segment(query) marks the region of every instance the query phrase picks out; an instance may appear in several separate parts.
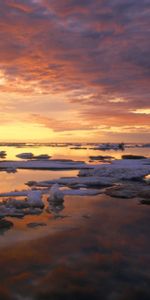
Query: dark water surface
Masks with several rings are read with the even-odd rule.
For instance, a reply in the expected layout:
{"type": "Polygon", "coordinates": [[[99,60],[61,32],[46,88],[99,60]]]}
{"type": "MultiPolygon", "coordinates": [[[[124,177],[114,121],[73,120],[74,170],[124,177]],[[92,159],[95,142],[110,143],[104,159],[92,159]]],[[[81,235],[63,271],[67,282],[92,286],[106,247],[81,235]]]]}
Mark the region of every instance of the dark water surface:
{"type": "Polygon", "coordinates": [[[27,240],[23,240],[9,246],[0,249],[0,263],[1,267],[0,272],[0,299],[33,299],[37,300],[54,299],[79,299],[138,300],[146,300],[150,299],[150,247],[149,232],[150,226],[149,207],[138,204],[138,199],[131,200],[115,199],[102,195],[94,197],[66,197],[64,210],[60,213],[65,217],[56,220],[50,216],[42,216],[43,220],[47,223],[47,232],[45,236],[34,239],[34,232],[38,232],[39,228],[34,229],[30,229],[33,239],[27,240]]]}

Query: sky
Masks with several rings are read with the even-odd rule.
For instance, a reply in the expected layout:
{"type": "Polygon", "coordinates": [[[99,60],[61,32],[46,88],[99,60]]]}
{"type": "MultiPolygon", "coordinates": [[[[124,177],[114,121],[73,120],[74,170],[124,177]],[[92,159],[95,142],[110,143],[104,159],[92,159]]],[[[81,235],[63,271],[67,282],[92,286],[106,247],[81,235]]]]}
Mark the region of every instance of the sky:
{"type": "Polygon", "coordinates": [[[57,142],[150,142],[150,0],[0,0],[0,141],[34,141],[57,142]]]}

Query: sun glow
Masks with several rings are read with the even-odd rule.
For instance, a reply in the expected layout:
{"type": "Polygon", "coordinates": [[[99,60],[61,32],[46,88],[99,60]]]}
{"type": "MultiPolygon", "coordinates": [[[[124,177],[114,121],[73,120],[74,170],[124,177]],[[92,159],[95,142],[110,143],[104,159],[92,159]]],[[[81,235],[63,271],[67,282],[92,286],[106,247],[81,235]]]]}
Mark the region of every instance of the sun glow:
{"type": "Polygon", "coordinates": [[[1,140],[2,141],[26,141],[31,140],[35,141],[42,140],[49,140],[53,139],[54,135],[53,131],[52,130],[47,128],[43,128],[42,126],[37,126],[39,125],[20,123],[19,122],[12,125],[4,125],[0,126],[1,140]]]}
{"type": "Polygon", "coordinates": [[[133,113],[140,114],[150,114],[150,109],[135,109],[137,110],[133,111],[133,113]]]}

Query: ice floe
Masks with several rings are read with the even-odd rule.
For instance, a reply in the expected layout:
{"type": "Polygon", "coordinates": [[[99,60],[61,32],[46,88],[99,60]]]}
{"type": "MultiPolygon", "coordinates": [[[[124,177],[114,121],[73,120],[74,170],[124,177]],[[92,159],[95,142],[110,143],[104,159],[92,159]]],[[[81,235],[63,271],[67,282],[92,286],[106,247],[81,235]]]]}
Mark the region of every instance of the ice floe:
{"type": "Polygon", "coordinates": [[[56,183],[62,186],[66,186],[74,188],[75,186],[76,188],[78,184],[80,188],[81,187],[101,187],[113,185],[112,184],[116,181],[112,179],[114,178],[104,177],[105,178],[101,177],[89,176],[85,177],[64,177],[57,179],[46,181],[40,181],[35,183],[36,186],[39,187],[51,187],[51,185],[56,183]]]}
{"type": "Polygon", "coordinates": [[[24,209],[29,207],[28,201],[26,200],[19,200],[12,198],[8,198],[1,202],[4,206],[5,205],[6,208],[11,208],[20,209],[24,209]]]}
{"type": "Polygon", "coordinates": [[[28,190],[27,197],[27,202],[28,206],[33,207],[39,208],[43,208],[44,206],[44,204],[42,200],[42,196],[41,191],[34,190],[30,190],[29,192],[28,190]]]}
{"type": "Polygon", "coordinates": [[[141,155],[137,155],[125,154],[127,155],[122,155],[122,159],[146,159],[146,157],[141,155]]]}
{"type": "Polygon", "coordinates": [[[99,155],[97,156],[91,156],[89,157],[91,161],[92,160],[101,160],[99,161],[111,160],[115,158],[111,156],[106,155],[108,156],[99,155]]]}
{"type": "Polygon", "coordinates": [[[64,200],[64,196],[63,192],[59,189],[59,185],[57,183],[51,186],[53,187],[50,188],[48,200],[50,202],[57,202],[57,203],[65,201],[64,200]]]}
{"type": "Polygon", "coordinates": [[[72,189],[74,190],[70,189],[65,189],[67,190],[63,190],[63,194],[66,195],[82,196],[87,196],[94,195],[92,196],[97,195],[102,193],[105,191],[98,189],[100,190],[90,189],[72,189]]]}
{"type": "Polygon", "coordinates": [[[134,182],[134,184],[130,182],[128,182],[124,184],[119,184],[115,186],[109,187],[111,188],[106,188],[105,191],[106,194],[112,197],[123,198],[135,198],[135,197],[139,199],[144,199],[144,201],[150,201],[150,186],[143,182],[134,182]]]}
{"type": "Polygon", "coordinates": [[[23,217],[25,214],[23,210],[21,209],[17,209],[14,207],[6,207],[6,205],[0,205],[0,216],[1,218],[4,217],[8,216],[13,217],[23,217]]]}
{"type": "Polygon", "coordinates": [[[113,143],[105,143],[97,145],[91,149],[96,150],[105,150],[103,151],[108,150],[124,150],[125,148],[125,144],[123,143],[117,143],[119,144],[113,143]]]}
{"type": "Polygon", "coordinates": [[[6,151],[0,151],[0,158],[5,158],[7,156],[6,151]]]}
{"type": "Polygon", "coordinates": [[[47,209],[46,207],[46,211],[49,213],[52,213],[56,218],[59,214],[64,208],[64,194],[62,190],[60,190],[60,188],[58,184],[54,184],[54,186],[53,184],[49,191],[48,198],[48,204],[49,202],[47,209]]]}
{"type": "Polygon", "coordinates": [[[142,178],[150,173],[150,159],[121,159],[119,160],[115,160],[110,164],[104,164],[96,165],[94,169],[92,170],[84,170],[79,172],[79,176],[85,176],[89,177],[90,176],[94,177],[107,178],[112,179],[117,182],[124,179],[129,180],[135,179],[142,178]]]}
{"type": "Polygon", "coordinates": [[[33,153],[19,153],[21,154],[17,154],[16,157],[23,159],[32,159],[34,157],[33,153]]]}
{"type": "Polygon", "coordinates": [[[47,154],[33,155],[35,154],[28,152],[30,153],[21,153],[16,155],[16,157],[23,159],[27,159],[32,160],[32,159],[41,160],[48,160],[52,157],[47,154]]]}
{"type": "Polygon", "coordinates": [[[44,206],[44,205],[40,207],[41,206],[35,204],[31,206],[26,200],[21,200],[23,201],[12,199],[8,199],[8,201],[2,202],[0,205],[0,218],[3,218],[7,216],[12,217],[23,217],[26,215],[37,215],[41,213],[44,206]]]}
{"type": "Polygon", "coordinates": [[[20,197],[23,196],[27,196],[28,192],[28,190],[24,190],[20,191],[15,191],[3,193],[0,193],[0,197],[14,197],[12,196],[18,197],[16,196],[20,197]]]}
{"type": "Polygon", "coordinates": [[[48,170],[69,170],[87,168],[91,168],[94,166],[85,163],[85,162],[72,161],[58,160],[47,160],[43,159],[45,160],[41,160],[19,161],[4,161],[0,162],[0,171],[1,169],[6,170],[9,168],[18,169],[37,169],[48,170]]]}
{"type": "MultiPolygon", "coordinates": [[[[22,217],[28,214],[40,214],[44,207],[43,196],[45,193],[48,201],[48,206],[46,210],[57,215],[64,207],[64,198],[68,195],[83,196],[96,195],[104,193],[112,197],[129,198],[137,197],[140,201],[144,200],[149,201],[150,197],[150,186],[143,179],[146,175],[150,174],[150,159],[144,158],[139,159],[133,158],[127,159],[114,160],[110,163],[104,163],[87,168],[87,164],[82,162],[66,161],[62,162],[58,161],[52,162],[55,166],[55,167],[61,164],[68,167],[68,164],[82,165],[84,168],[79,172],[79,176],[73,177],[62,177],[57,179],[35,182],[37,181],[28,182],[29,187],[30,186],[34,185],[34,188],[26,190],[9,192],[10,193],[1,193],[0,197],[11,197],[0,202],[0,217],[12,216],[15,217],[22,217]],[[23,197],[23,200],[16,200],[15,197],[23,197]]],[[[39,167],[39,163],[46,166],[49,165],[50,161],[27,161],[24,165],[34,165],[39,167]]],[[[20,163],[22,167],[23,162],[20,163]]]]}

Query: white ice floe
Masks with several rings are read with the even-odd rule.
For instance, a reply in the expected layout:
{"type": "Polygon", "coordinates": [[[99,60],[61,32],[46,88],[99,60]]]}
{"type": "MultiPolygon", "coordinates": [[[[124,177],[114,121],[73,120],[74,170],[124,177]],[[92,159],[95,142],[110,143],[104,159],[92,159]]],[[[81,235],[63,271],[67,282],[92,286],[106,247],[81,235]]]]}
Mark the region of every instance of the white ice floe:
{"type": "MultiPolygon", "coordinates": [[[[42,197],[42,195],[41,191],[37,191],[29,190],[31,191],[27,191],[26,194],[27,198],[23,200],[18,200],[11,198],[6,199],[1,202],[0,205],[0,217],[10,216],[13,217],[22,217],[29,214],[39,214],[41,213],[43,208],[44,208],[44,204],[41,197],[42,197]]],[[[13,192],[11,193],[2,194],[6,197],[6,195],[10,194],[12,195],[14,194],[13,192]]],[[[21,195],[23,195],[23,192],[20,192],[21,195]]]]}
{"type": "Polygon", "coordinates": [[[41,191],[35,190],[30,190],[29,192],[28,190],[27,197],[27,202],[28,206],[33,207],[39,208],[43,208],[44,206],[44,204],[42,200],[42,195],[41,191]]]}
{"type": "MultiPolygon", "coordinates": [[[[35,188],[45,187],[45,189],[39,190],[33,190],[15,191],[13,192],[0,194],[1,197],[12,197],[23,196],[27,198],[25,200],[7,199],[0,204],[0,217],[9,216],[16,216],[20,217],[26,214],[34,214],[41,213],[44,204],[42,200],[42,195],[47,193],[48,197],[49,204],[55,204],[56,206],[64,202],[64,196],[69,195],[78,195],[82,196],[87,195],[96,195],[100,193],[106,193],[114,197],[130,198],[134,197],[149,198],[150,192],[149,187],[145,186],[143,182],[136,182],[136,186],[128,182],[127,181],[127,185],[124,185],[116,187],[116,184],[120,183],[124,180],[141,179],[146,175],[150,174],[150,159],[122,159],[118,160],[114,160],[111,164],[104,163],[93,167],[89,170],[80,170],[80,176],[72,177],[66,177],[52,180],[37,182],[33,184],[37,187],[35,188]],[[111,186],[114,185],[113,189],[101,189],[104,187],[111,186]],[[73,189],[60,189],[60,187],[63,187],[66,186],[73,189]],[[88,187],[95,188],[93,190],[88,187]]],[[[49,207],[50,211],[53,207],[49,207]]]]}
{"type": "Polygon", "coordinates": [[[15,191],[3,193],[0,193],[0,197],[11,197],[15,196],[16,197],[27,196],[28,192],[28,190],[24,190],[22,191],[15,191]]]}
{"type": "MultiPolygon", "coordinates": [[[[106,186],[111,186],[123,180],[141,179],[146,175],[150,174],[150,159],[124,159],[122,160],[115,160],[110,164],[103,163],[105,164],[96,165],[93,169],[87,170],[81,170],[79,174],[81,176],[73,177],[66,177],[47,181],[35,182],[35,186],[48,188],[52,186],[55,182],[61,186],[67,186],[73,188],[79,188],[83,187],[85,188],[89,187],[94,188],[94,187],[99,188],[108,187],[106,186]]],[[[72,193],[74,192],[70,192],[70,194],[72,193]]]]}
{"type": "Polygon", "coordinates": [[[117,182],[119,180],[126,179],[130,180],[131,179],[141,178],[149,174],[150,172],[150,159],[132,159],[125,159],[121,160],[115,160],[110,164],[106,164],[96,165],[94,169],[92,170],[84,170],[79,172],[79,176],[85,176],[89,177],[89,175],[93,177],[107,178],[112,179],[117,182]]]}
{"type": "Polygon", "coordinates": [[[36,182],[36,186],[41,187],[50,187],[51,185],[56,183],[62,186],[65,186],[76,187],[78,184],[85,187],[91,187],[100,186],[98,187],[108,186],[112,185],[115,181],[113,178],[105,177],[101,177],[103,178],[92,176],[88,176],[90,177],[67,177],[46,181],[36,182]]]}
{"type": "Polygon", "coordinates": [[[59,189],[59,185],[57,183],[53,185],[50,190],[49,193],[48,201],[51,202],[63,202],[64,200],[64,196],[63,192],[59,189]]]}
{"type": "Polygon", "coordinates": [[[70,189],[67,189],[62,191],[64,195],[68,195],[81,196],[88,196],[92,195],[90,196],[94,195],[92,196],[97,195],[102,193],[105,191],[98,189],[100,190],[90,189],[72,189],[74,190],[70,189]]]}
{"type": "Polygon", "coordinates": [[[2,202],[3,206],[4,204],[6,208],[10,208],[23,209],[29,207],[29,205],[27,201],[28,200],[18,200],[11,198],[9,198],[5,200],[2,202]]]}
{"type": "Polygon", "coordinates": [[[85,162],[68,161],[54,160],[32,160],[28,161],[4,161],[0,162],[0,170],[3,169],[13,168],[14,169],[33,169],[58,170],[56,169],[62,170],[60,169],[65,170],[80,169],[93,168],[93,166],[85,163],[85,162]]]}
{"type": "Polygon", "coordinates": [[[6,207],[5,205],[1,205],[0,208],[0,217],[4,217],[8,216],[13,217],[23,217],[25,215],[22,209],[17,209],[13,207],[9,208],[11,207],[6,207]]]}
{"type": "Polygon", "coordinates": [[[124,183],[118,184],[113,186],[109,188],[106,188],[105,191],[106,194],[112,197],[127,198],[134,198],[136,197],[140,199],[150,199],[150,186],[145,183],[146,182],[140,181],[135,182],[135,180],[133,185],[133,182],[125,182],[124,180],[124,183]]]}
{"type": "Polygon", "coordinates": [[[0,205],[0,218],[7,217],[24,217],[26,215],[36,215],[41,213],[42,211],[42,209],[35,207],[24,207],[23,205],[21,206],[16,206],[16,203],[14,203],[14,207],[10,205],[11,206],[7,206],[7,204],[3,203],[5,204],[0,205]]]}
{"type": "MultiPolygon", "coordinates": [[[[44,204],[41,197],[42,197],[42,195],[41,191],[37,191],[29,190],[31,191],[27,191],[26,194],[27,198],[23,200],[17,200],[13,198],[9,198],[4,200],[1,202],[0,203],[0,217],[9,216],[18,217],[22,217],[27,214],[37,214],[41,212],[41,208],[42,210],[44,208],[44,204]]],[[[13,191],[12,193],[7,193],[3,194],[3,196],[10,195],[14,195],[13,191]]],[[[23,193],[24,192],[20,192],[21,196],[23,193]]]]}

